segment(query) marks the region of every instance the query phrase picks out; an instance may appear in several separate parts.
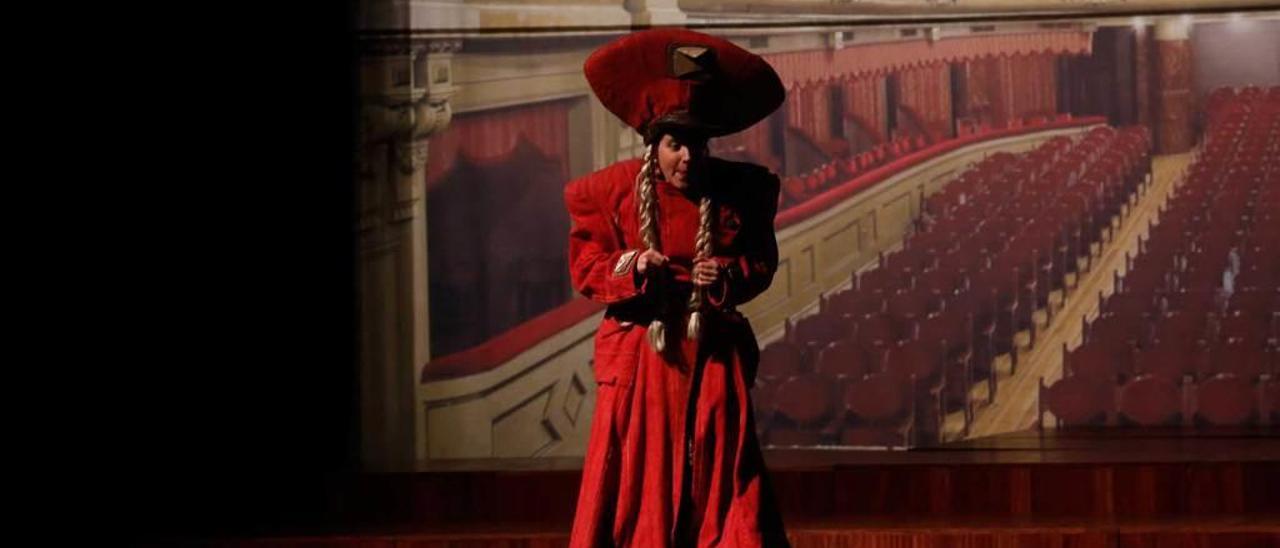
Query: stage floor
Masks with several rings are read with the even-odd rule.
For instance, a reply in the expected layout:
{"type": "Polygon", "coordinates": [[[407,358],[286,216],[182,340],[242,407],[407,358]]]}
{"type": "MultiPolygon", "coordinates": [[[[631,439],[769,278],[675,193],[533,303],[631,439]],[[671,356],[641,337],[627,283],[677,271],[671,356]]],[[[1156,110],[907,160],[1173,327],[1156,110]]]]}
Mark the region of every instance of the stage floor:
{"type": "MultiPolygon", "coordinates": [[[[1019,464],[1052,463],[1056,464],[1238,462],[1280,462],[1280,427],[1186,428],[1109,428],[1012,432],[931,446],[901,450],[837,447],[765,448],[765,457],[770,470],[833,468],[844,466],[890,465],[1019,464]]],[[[434,460],[418,465],[416,472],[578,470],[582,467],[580,457],[529,459],[434,460]]]]}
{"type": "MultiPolygon", "coordinates": [[[[933,447],[901,451],[830,449],[768,449],[771,482],[794,548],[913,547],[1173,548],[1180,547],[1280,548],[1280,429],[1090,430],[1009,433],[933,447]]],[[[179,545],[279,547],[289,546],[467,548],[559,548],[567,545],[580,483],[579,459],[559,459],[555,468],[545,460],[521,460],[435,463],[428,469],[409,472],[355,475],[333,484],[332,507],[309,520],[287,524],[269,520],[250,530],[207,531],[169,537],[179,545]]]]}

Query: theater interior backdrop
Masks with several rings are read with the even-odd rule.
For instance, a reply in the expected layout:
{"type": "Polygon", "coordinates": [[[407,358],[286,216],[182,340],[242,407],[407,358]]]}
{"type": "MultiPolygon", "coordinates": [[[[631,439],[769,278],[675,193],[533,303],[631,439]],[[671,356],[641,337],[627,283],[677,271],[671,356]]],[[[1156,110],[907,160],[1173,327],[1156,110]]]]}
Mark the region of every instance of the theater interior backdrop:
{"type": "MultiPolygon", "coordinates": [[[[360,461],[371,470],[414,470],[460,461],[496,469],[531,460],[553,468],[574,468],[584,451],[593,405],[591,339],[603,308],[574,295],[566,269],[568,221],[561,192],[566,181],[641,152],[637,136],[593,99],[580,70],[587,54],[633,25],[686,25],[726,37],[762,56],[777,69],[789,93],[784,107],[752,129],[712,142],[713,155],[767,165],[785,180],[776,226],[782,261],[771,289],[745,307],[765,353],[756,394],[761,435],[767,445],[882,450],[924,446],[1062,424],[1194,424],[1197,391],[1212,372],[1190,363],[1152,386],[1130,389],[1127,400],[1176,397],[1178,415],[1113,412],[1126,383],[1154,370],[1132,352],[1166,350],[1148,318],[1197,314],[1195,355],[1219,351],[1220,324],[1243,298],[1223,288],[1223,272],[1238,278],[1240,256],[1276,255],[1276,238],[1227,243],[1196,283],[1180,270],[1159,271],[1153,285],[1122,284],[1116,277],[1139,269],[1122,255],[1182,243],[1176,235],[1135,245],[1153,214],[1138,205],[1166,177],[1184,185],[1204,156],[1210,131],[1235,132],[1265,103],[1274,109],[1280,79],[1280,15],[1255,3],[836,2],[658,0],[495,3],[469,0],[437,3],[365,2],[358,16],[360,117],[357,186],[360,461]],[[1089,328],[1103,310],[1117,309],[1124,301],[1142,321],[1089,328]],[[879,371],[915,380],[914,388],[854,386],[879,371]],[[1090,370],[1089,353],[1116,352],[1116,371],[1090,370]],[[1100,381],[1084,387],[1062,380],[1079,374],[1100,381]],[[1129,332],[1119,343],[1085,333],[1129,332]],[[1173,303],[1172,291],[1196,304],[1173,303]]],[[[1259,343],[1258,365],[1239,376],[1256,403],[1239,422],[1260,423],[1268,414],[1263,395],[1275,363],[1274,347],[1259,343]]],[[[1274,299],[1258,311],[1258,337],[1274,337],[1274,299]]],[[[1275,287],[1272,271],[1245,289],[1275,287]]],[[[1264,139],[1247,154],[1276,155],[1264,139]]]]}

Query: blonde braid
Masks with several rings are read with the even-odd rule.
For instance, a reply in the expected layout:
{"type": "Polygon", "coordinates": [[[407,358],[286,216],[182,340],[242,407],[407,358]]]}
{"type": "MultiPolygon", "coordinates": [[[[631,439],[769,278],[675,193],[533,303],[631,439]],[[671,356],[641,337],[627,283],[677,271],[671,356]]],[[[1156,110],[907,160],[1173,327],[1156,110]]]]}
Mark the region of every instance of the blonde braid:
{"type": "MultiPolygon", "coordinates": [[[[693,263],[709,259],[713,254],[712,229],[713,207],[709,195],[705,195],[701,198],[699,211],[700,215],[700,225],[695,241],[696,255],[693,263]]],[[[706,289],[695,286],[690,298],[688,307],[691,312],[687,326],[687,338],[695,341],[699,339],[702,329],[702,310],[706,289]]]]}
{"type": "MultiPolygon", "coordinates": [[[[636,178],[636,201],[638,207],[639,230],[643,243],[649,249],[658,250],[659,246],[658,232],[656,224],[657,208],[657,200],[653,178],[657,158],[655,153],[657,142],[647,147],[644,156],[642,166],[636,178]]],[[[666,345],[666,332],[665,325],[659,315],[651,321],[648,331],[648,337],[651,348],[658,353],[664,352],[666,345]]]]}

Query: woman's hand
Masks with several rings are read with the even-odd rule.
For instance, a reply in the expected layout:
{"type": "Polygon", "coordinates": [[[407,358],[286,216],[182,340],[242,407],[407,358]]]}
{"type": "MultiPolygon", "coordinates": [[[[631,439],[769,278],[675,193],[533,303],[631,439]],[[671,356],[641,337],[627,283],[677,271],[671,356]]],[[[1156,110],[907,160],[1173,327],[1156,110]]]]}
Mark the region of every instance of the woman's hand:
{"type": "Polygon", "coordinates": [[[719,281],[722,275],[723,271],[718,263],[712,260],[703,260],[695,263],[693,267],[693,273],[692,278],[695,286],[702,287],[708,287],[713,285],[719,281]]]}
{"type": "Polygon", "coordinates": [[[661,267],[667,262],[668,258],[659,252],[653,249],[648,249],[640,254],[637,260],[636,267],[636,271],[640,274],[645,274],[649,267],[661,267]]]}

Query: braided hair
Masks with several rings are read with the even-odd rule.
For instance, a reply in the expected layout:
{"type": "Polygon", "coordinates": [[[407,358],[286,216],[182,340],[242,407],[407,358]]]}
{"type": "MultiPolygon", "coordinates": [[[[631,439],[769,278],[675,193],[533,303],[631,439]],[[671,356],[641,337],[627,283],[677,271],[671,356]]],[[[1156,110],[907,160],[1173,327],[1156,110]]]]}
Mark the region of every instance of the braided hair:
{"type": "MultiPolygon", "coordinates": [[[[641,167],[636,179],[636,191],[638,208],[639,230],[643,243],[647,248],[660,251],[657,223],[658,203],[653,179],[658,169],[657,152],[660,140],[651,134],[641,167]]],[[[712,227],[713,207],[709,194],[704,193],[699,206],[700,224],[695,240],[695,263],[710,258],[713,254],[712,227]]],[[[686,334],[690,340],[697,340],[701,335],[703,319],[702,309],[705,301],[705,290],[695,286],[687,306],[690,313],[686,334]]],[[[657,352],[662,353],[666,348],[666,326],[659,316],[650,323],[648,334],[650,346],[657,352]]]]}
{"type": "MultiPolygon", "coordinates": [[[[657,169],[657,142],[650,142],[646,148],[641,168],[636,177],[636,202],[638,206],[639,232],[644,245],[650,250],[658,250],[660,246],[656,221],[658,207],[655,186],[653,181],[654,173],[657,169]]],[[[649,343],[655,352],[662,353],[666,347],[666,329],[660,315],[651,321],[648,331],[649,343]]]]}
{"type": "MultiPolygon", "coordinates": [[[[704,193],[700,201],[699,213],[700,217],[699,228],[695,240],[695,255],[694,264],[700,261],[708,259],[713,255],[712,240],[712,206],[709,194],[704,193]]],[[[687,327],[687,337],[691,340],[699,340],[702,329],[702,310],[705,297],[705,289],[695,286],[688,305],[690,315],[687,327]]]]}

